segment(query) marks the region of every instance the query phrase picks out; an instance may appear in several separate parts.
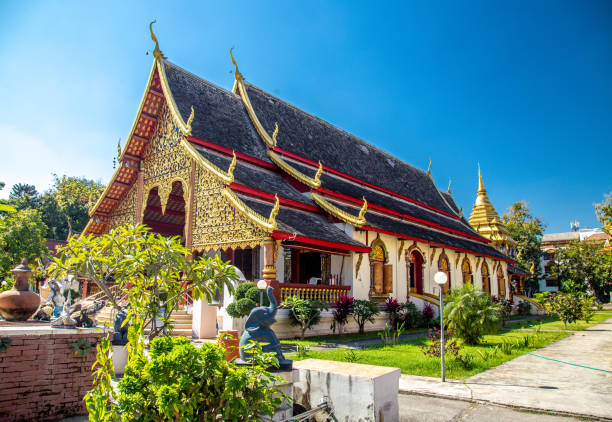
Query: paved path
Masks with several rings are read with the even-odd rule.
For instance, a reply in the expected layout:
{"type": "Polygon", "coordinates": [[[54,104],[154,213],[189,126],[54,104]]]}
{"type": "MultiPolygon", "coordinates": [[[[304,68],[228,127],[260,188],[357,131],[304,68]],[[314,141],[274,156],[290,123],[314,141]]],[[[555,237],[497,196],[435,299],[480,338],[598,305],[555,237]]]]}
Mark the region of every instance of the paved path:
{"type": "MultiPolygon", "coordinates": [[[[426,395],[487,403],[494,403],[509,406],[591,417],[612,419],[612,373],[573,366],[528,355],[524,355],[463,381],[451,381],[443,384],[437,379],[433,378],[402,375],[400,379],[400,392],[426,395]]],[[[539,355],[577,364],[612,371],[612,318],[583,331],[574,333],[569,337],[551,344],[534,352],[539,355]]]]}
{"type": "Polygon", "coordinates": [[[482,422],[486,421],[505,422],[577,422],[580,420],[571,417],[550,415],[538,413],[529,413],[515,409],[489,404],[484,404],[440,398],[400,394],[399,398],[400,422],[444,422],[449,421],[482,422]]]}

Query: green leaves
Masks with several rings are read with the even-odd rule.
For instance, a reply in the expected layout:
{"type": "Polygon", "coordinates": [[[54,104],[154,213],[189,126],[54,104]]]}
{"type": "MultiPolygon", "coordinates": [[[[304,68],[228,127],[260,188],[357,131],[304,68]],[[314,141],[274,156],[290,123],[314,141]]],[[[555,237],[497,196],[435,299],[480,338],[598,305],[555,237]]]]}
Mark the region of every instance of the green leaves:
{"type": "Polygon", "coordinates": [[[289,308],[290,311],[289,316],[291,325],[300,326],[301,332],[301,338],[303,341],[306,330],[317,324],[320,319],[320,311],[329,309],[326,302],[315,300],[308,300],[300,298],[296,296],[293,296],[285,299],[281,306],[289,308]]]}
{"type": "Polygon", "coordinates": [[[5,277],[13,267],[19,263],[23,258],[30,259],[38,259],[46,256],[48,252],[45,243],[45,236],[47,231],[47,227],[42,221],[40,212],[31,208],[12,213],[0,217],[0,279],[5,277]]]}
{"type": "Polygon", "coordinates": [[[362,334],[364,333],[365,323],[367,322],[374,323],[374,317],[380,313],[380,311],[377,303],[373,301],[365,300],[354,300],[353,304],[352,313],[359,327],[359,333],[362,334]]]}

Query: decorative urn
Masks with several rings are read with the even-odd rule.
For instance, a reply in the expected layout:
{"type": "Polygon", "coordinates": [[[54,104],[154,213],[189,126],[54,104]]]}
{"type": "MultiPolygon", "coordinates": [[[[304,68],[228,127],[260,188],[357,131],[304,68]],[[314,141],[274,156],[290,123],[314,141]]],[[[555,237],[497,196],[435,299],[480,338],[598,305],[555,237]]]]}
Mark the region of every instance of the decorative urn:
{"type": "Polygon", "coordinates": [[[23,259],[20,264],[11,271],[15,278],[14,289],[0,293],[0,315],[7,321],[25,321],[33,315],[37,310],[40,304],[41,300],[39,295],[28,290],[28,279],[33,272],[27,265],[27,261],[23,259]]]}

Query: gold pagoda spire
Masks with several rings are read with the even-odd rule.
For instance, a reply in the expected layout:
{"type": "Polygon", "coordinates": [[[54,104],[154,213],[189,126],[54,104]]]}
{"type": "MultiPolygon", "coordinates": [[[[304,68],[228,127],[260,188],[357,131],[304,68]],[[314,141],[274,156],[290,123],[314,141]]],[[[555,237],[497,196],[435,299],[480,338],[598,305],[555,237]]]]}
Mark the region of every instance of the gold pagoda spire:
{"type": "Polygon", "coordinates": [[[478,164],[478,185],[477,196],[469,220],[469,224],[482,236],[490,240],[493,246],[507,253],[516,243],[511,237],[507,229],[501,220],[493,205],[491,204],[484,186],[480,164],[478,164]]]}

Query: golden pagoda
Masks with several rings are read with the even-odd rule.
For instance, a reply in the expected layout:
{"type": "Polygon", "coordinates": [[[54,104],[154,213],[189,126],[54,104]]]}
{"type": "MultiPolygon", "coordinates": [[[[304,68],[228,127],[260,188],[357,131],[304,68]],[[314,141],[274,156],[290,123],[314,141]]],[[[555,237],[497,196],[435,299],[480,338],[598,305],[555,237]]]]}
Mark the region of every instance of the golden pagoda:
{"type": "Polygon", "coordinates": [[[479,182],[476,200],[469,218],[469,223],[478,233],[491,241],[491,244],[499,250],[511,256],[514,256],[514,248],[516,244],[491,203],[484,188],[480,166],[478,164],[478,170],[479,182]]]}

